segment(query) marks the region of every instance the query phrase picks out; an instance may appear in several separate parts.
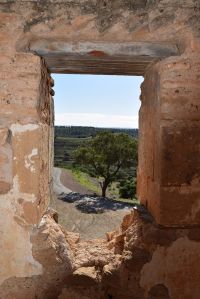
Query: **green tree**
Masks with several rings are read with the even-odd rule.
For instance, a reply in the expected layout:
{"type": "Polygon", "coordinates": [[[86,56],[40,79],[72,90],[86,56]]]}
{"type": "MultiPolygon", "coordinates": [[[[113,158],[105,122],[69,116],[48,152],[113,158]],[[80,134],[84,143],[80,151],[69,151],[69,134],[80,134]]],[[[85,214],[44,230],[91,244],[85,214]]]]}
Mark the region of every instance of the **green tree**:
{"type": "Polygon", "coordinates": [[[106,197],[106,191],[109,184],[116,180],[121,170],[128,168],[132,165],[136,164],[137,158],[137,140],[123,133],[115,134],[108,132],[101,132],[84,145],[79,147],[74,153],[75,163],[84,166],[85,170],[91,175],[101,178],[100,184],[102,191],[102,197],[106,197]]]}

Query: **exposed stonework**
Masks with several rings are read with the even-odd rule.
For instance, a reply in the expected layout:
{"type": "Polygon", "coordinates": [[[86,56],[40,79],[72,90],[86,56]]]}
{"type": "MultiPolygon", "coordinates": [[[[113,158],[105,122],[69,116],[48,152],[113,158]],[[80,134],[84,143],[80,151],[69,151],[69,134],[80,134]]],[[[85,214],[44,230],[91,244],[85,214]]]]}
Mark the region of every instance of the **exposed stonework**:
{"type": "Polygon", "coordinates": [[[199,167],[200,163],[199,156],[199,121],[200,117],[199,96],[200,92],[198,82],[200,67],[199,54],[195,51],[189,50],[178,58],[168,58],[156,64],[148,70],[142,88],[142,105],[140,113],[140,146],[139,169],[138,174],[139,184],[138,193],[142,202],[156,218],[159,223],[170,226],[193,225],[199,224],[200,219],[199,215],[200,203],[200,178],[199,167]]]}
{"type": "Polygon", "coordinates": [[[200,274],[199,256],[200,248],[199,226],[200,222],[200,188],[199,103],[200,91],[199,87],[200,69],[199,57],[200,47],[200,2],[196,0],[71,0],[42,0],[38,1],[24,0],[0,0],[0,7],[0,212],[0,299],[94,299],[198,299],[200,292],[199,286],[200,274]],[[144,82],[142,86],[140,121],[140,144],[138,178],[138,194],[141,201],[151,213],[154,219],[147,213],[137,211],[126,217],[119,232],[108,233],[108,243],[98,239],[90,242],[80,242],[78,236],[63,231],[46,213],[50,196],[52,158],[53,114],[51,69],[58,72],[109,73],[144,75],[144,82]],[[64,56],[69,54],[69,45],[76,54],[70,62],[64,56]],[[124,47],[123,53],[119,51],[119,45],[131,45],[131,49],[124,47]],[[92,46],[84,53],[88,43],[92,46]]]}
{"type": "MultiPolygon", "coordinates": [[[[157,298],[161,299],[180,298],[198,298],[199,294],[199,281],[194,279],[184,273],[199,273],[199,255],[200,245],[198,241],[191,237],[191,231],[195,235],[199,235],[200,229],[167,229],[163,227],[159,227],[148,213],[144,209],[134,211],[125,217],[120,229],[116,232],[109,234],[109,238],[107,242],[94,241],[89,243],[77,241],[70,247],[74,254],[74,266],[73,273],[69,274],[64,283],[63,290],[58,299],[74,299],[78,298],[83,299],[102,298],[125,298],[152,299],[157,298]],[[166,268],[168,274],[166,277],[166,268]]],[[[67,239],[71,240],[68,235],[67,239]]]]}
{"type": "MultiPolygon", "coordinates": [[[[73,266],[73,254],[68,243],[65,238],[65,235],[53,219],[49,214],[44,216],[39,226],[32,233],[31,240],[26,240],[27,244],[31,241],[32,253],[34,259],[40,266],[42,272],[36,273],[33,277],[28,277],[28,275],[24,275],[20,278],[13,274],[11,278],[5,280],[0,289],[1,299],[8,298],[24,299],[27,298],[50,298],[52,299],[57,297],[64,280],[72,272],[73,266]]],[[[25,247],[26,243],[21,245],[25,247]]]]}
{"type": "Polygon", "coordinates": [[[33,256],[44,268],[42,275],[29,278],[11,278],[6,280],[0,288],[1,298],[7,298],[11,299],[14,293],[16,299],[35,298],[45,298],[52,299],[59,295],[61,299],[92,298],[133,298],[147,299],[162,298],[198,298],[199,290],[199,282],[184,274],[191,272],[191,265],[193,273],[198,273],[199,265],[199,252],[200,246],[199,241],[191,237],[191,232],[195,235],[199,235],[199,229],[167,229],[158,227],[149,214],[145,210],[135,211],[126,216],[119,231],[112,233],[112,237],[107,241],[96,240],[88,242],[80,242],[75,235],[66,233],[57,225],[50,215],[44,216],[39,228],[34,233],[31,239],[33,246],[33,256]],[[165,276],[167,266],[170,275],[165,276]],[[191,297],[191,287],[195,296],[191,297]],[[179,280],[175,278],[178,270],[179,280]]]}

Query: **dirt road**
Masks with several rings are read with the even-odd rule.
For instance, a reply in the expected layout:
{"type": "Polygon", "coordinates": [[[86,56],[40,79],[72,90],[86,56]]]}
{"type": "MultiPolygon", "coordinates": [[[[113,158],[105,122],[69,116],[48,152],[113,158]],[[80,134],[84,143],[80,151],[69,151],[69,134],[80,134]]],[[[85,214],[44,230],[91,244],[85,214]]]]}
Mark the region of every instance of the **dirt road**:
{"type": "Polygon", "coordinates": [[[72,190],[66,187],[61,181],[62,169],[58,168],[54,168],[53,173],[53,186],[54,192],[58,195],[62,193],[70,193],[72,190]]]}
{"type": "Polygon", "coordinates": [[[70,170],[62,170],[61,172],[60,179],[61,183],[68,188],[73,192],[76,192],[82,194],[92,194],[93,192],[81,185],[75,180],[70,170]]]}
{"type": "MultiPolygon", "coordinates": [[[[79,233],[82,239],[86,239],[105,238],[105,233],[117,229],[121,222],[124,216],[129,212],[129,208],[115,211],[107,211],[101,214],[89,214],[83,213],[75,207],[75,203],[67,203],[61,200],[55,195],[51,202],[51,207],[58,211],[59,217],[59,222],[66,230],[79,233]]],[[[83,187],[78,184],[71,175],[70,172],[63,170],[55,172],[57,182],[61,182],[58,184],[56,184],[56,191],[58,195],[58,186],[61,186],[60,192],[61,194],[64,190],[62,186],[62,182],[66,185],[63,187],[78,192],[82,191],[88,194],[90,190],[82,189],[83,187]],[[61,179],[60,181],[58,177],[60,173],[61,179]]]]}

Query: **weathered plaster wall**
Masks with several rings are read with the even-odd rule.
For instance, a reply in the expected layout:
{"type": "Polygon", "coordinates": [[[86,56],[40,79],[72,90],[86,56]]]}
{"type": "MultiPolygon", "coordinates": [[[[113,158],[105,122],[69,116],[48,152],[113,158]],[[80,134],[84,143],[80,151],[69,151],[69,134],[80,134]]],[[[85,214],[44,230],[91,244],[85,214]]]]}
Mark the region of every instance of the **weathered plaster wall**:
{"type": "Polygon", "coordinates": [[[199,62],[200,40],[200,2],[196,0],[142,0],[138,1],[106,0],[56,1],[0,0],[0,179],[0,208],[1,212],[0,227],[0,299],[7,299],[53,299],[57,298],[68,299],[104,298],[121,299],[144,299],[199,299],[199,265],[199,208],[200,204],[199,193],[200,186],[199,177],[199,100],[200,92],[198,84],[200,73],[199,62]],[[44,61],[31,50],[31,44],[37,41],[44,45],[52,41],[77,43],[82,42],[120,43],[127,42],[154,42],[176,45],[180,55],[158,61],[146,69],[141,99],[142,105],[140,114],[141,131],[139,171],[139,197],[153,215],[158,223],[169,227],[159,227],[147,214],[126,218],[120,231],[108,236],[109,241],[79,242],[78,237],[65,232],[48,216],[44,216],[48,206],[51,180],[53,105],[51,95],[52,82],[44,61]]]}
{"type": "Polygon", "coordinates": [[[34,226],[39,223],[47,207],[49,199],[49,185],[51,178],[50,171],[51,167],[49,159],[51,155],[51,150],[49,143],[52,119],[50,107],[51,105],[51,97],[49,93],[50,86],[46,83],[49,79],[43,61],[38,57],[31,54],[17,53],[15,47],[15,36],[17,39],[19,17],[9,14],[1,13],[0,21],[1,25],[0,63],[1,67],[0,76],[1,80],[0,103],[0,129],[1,135],[0,158],[0,205],[1,209],[0,240],[0,251],[1,249],[0,261],[2,266],[0,270],[0,279],[1,283],[11,277],[26,277],[43,273],[43,267],[38,261],[34,259],[32,251],[32,244],[30,240],[32,232],[34,226]]]}
{"type": "Polygon", "coordinates": [[[154,65],[153,69],[149,68],[146,74],[142,89],[140,119],[140,146],[139,169],[138,174],[139,178],[138,191],[141,201],[150,211],[155,217],[158,223],[169,226],[194,225],[199,224],[200,219],[199,214],[200,171],[199,148],[199,133],[200,107],[199,98],[200,94],[199,83],[200,66],[199,55],[199,50],[189,48],[179,57],[174,57],[168,58],[154,65]]]}

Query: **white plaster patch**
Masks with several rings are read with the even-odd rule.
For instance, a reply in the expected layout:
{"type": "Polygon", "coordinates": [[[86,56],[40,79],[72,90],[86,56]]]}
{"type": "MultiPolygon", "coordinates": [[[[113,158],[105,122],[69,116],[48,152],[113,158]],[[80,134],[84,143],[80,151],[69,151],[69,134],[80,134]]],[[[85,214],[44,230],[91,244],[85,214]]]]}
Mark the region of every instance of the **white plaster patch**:
{"type": "Polygon", "coordinates": [[[0,200],[2,200],[4,202],[3,200],[9,201],[16,200],[16,198],[23,198],[27,201],[32,202],[36,202],[36,198],[35,194],[23,193],[19,191],[19,180],[17,174],[13,179],[13,186],[11,190],[6,194],[6,196],[2,194],[1,196],[0,194],[0,200]]]}
{"type": "Polygon", "coordinates": [[[11,277],[30,277],[34,275],[41,275],[43,272],[43,268],[41,264],[33,258],[32,249],[32,244],[30,240],[31,233],[32,227],[27,228],[18,224],[15,220],[15,212],[13,208],[15,204],[14,197],[12,202],[7,199],[6,201],[0,201],[0,208],[1,212],[0,223],[0,231],[1,235],[0,242],[0,247],[1,251],[0,258],[0,285],[7,279],[11,277]]]}
{"type": "Polygon", "coordinates": [[[0,251],[4,254],[0,254],[0,285],[4,281],[10,277],[14,276],[19,277],[30,277],[34,275],[40,275],[43,273],[43,269],[42,265],[33,258],[32,251],[32,244],[30,240],[32,226],[22,226],[15,221],[15,217],[17,217],[20,213],[20,206],[16,200],[20,198],[30,202],[36,203],[36,198],[35,194],[31,194],[23,193],[19,191],[19,180],[17,174],[13,179],[13,188],[5,195],[0,195],[0,209],[1,213],[0,222],[0,251]]]}
{"type": "Polygon", "coordinates": [[[36,163],[32,160],[33,157],[38,155],[38,149],[34,148],[36,149],[32,149],[32,152],[28,155],[25,156],[25,166],[28,170],[29,168],[31,172],[35,173],[36,171],[34,164],[36,163]]]}
{"type": "Polygon", "coordinates": [[[12,132],[13,136],[15,136],[15,134],[23,133],[24,132],[29,131],[33,131],[38,129],[40,127],[36,124],[29,124],[23,125],[16,123],[18,124],[12,124],[10,128],[12,132]]]}

